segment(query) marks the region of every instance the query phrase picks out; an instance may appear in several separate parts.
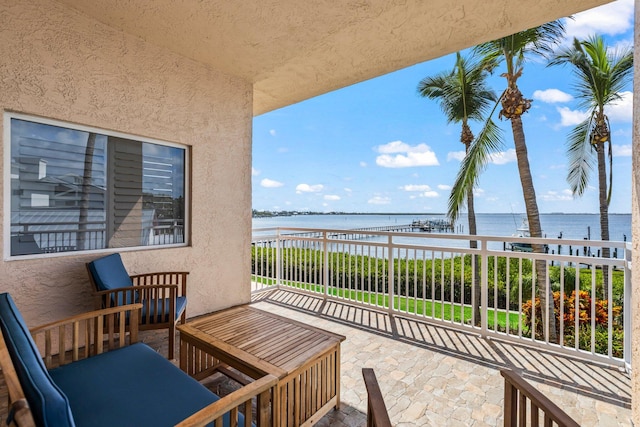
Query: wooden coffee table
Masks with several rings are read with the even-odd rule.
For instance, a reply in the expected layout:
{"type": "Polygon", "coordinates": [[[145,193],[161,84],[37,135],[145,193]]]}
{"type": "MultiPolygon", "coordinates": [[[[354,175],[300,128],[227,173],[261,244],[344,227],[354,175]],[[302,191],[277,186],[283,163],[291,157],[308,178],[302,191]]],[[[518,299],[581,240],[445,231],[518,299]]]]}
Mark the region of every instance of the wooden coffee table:
{"type": "Polygon", "coordinates": [[[279,378],[276,395],[273,400],[274,416],[277,426],[311,426],[333,408],[339,409],[340,399],[340,345],[345,337],[246,305],[241,305],[203,316],[179,326],[180,334],[180,368],[196,379],[201,379],[229,366],[255,379],[270,373],[279,378]]]}

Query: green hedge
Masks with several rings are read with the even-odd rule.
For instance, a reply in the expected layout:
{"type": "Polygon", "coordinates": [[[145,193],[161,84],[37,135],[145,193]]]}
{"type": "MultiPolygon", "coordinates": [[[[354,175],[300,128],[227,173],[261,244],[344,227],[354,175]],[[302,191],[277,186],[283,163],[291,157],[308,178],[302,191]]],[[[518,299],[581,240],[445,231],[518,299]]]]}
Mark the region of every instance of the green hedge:
{"type": "MultiPolygon", "coordinates": [[[[470,303],[473,273],[471,255],[432,260],[395,259],[393,264],[395,293],[404,296],[431,299],[432,291],[436,300],[451,301],[453,287],[453,302],[460,303],[463,292],[465,303],[470,303]],[[444,268],[444,281],[442,272],[444,268]]],[[[350,289],[385,293],[389,293],[388,272],[388,263],[386,259],[338,252],[330,252],[328,261],[329,283],[334,286],[349,287],[350,289]]],[[[493,306],[497,295],[498,308],[506,308],[507,296],[507,283],[509,283],[509,308],[518,311],[519,288],[522,287],[522,302],[530,300],[533,280],[531,260],[490,256],[488,262],[489,306],[493,306]]],[[[324,252],[316,249],[291,248],[281,251],[283,269],[289,279],[300,278],[313,284],[323,285],[324,252]]],[[[275,279],[275,249],[252,246],[252,274],[275,279]]],[[[622,305],[624,282],[624,271],[613,270],[613,291],[614,305],[622,305]]],[[[564,267],[565,292],[574,291],[576,268],[564,267]]],[[[559,290],[561,275],[559,266],[549,266],[549,280],[553,290],[559,290]]],[[[580,284],[581,290],[591,291],[591,269],[580,268],[580,284]]],[[[596,270],[596,293],[602,296],[602,270],[596,270]]],[[[482,266],[478,265],[478,275],[482,266]]]]}

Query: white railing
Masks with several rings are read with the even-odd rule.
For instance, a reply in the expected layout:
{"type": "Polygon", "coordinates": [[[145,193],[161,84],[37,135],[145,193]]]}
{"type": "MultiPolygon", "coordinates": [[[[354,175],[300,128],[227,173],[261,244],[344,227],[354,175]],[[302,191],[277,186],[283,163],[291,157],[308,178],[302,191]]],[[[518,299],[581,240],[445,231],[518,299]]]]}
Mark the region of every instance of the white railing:
{"type": "Polygon", "coordinates": [[[252,283],[254,292],[280,287],[402,315],[477,333],[483,336],[519,342],[618,366],[630,367],[630,324],[631,268],[630,243],[593,241],[462,235],[439,233],[409,233],[299,228],[253,229],[252,250],[252,283]],[[528,243],[544,249],[546,253],[512,251],[508,249],[513,242],[528,243]],[[605,247],[609,248],[612,258],[599,257],[605,247]],[[469,248],[472,240],[477,242],[476,249],[469,248]]]}

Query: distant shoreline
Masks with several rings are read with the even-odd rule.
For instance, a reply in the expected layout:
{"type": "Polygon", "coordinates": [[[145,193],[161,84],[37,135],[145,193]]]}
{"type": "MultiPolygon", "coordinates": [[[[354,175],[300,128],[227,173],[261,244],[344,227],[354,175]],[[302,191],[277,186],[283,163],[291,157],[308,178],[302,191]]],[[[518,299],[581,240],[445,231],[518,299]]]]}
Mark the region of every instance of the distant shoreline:
{"type": "MultiPolygon", "coordinates": [[[[252,218],[266,218],[290,216],[317,216],[324,215],[329,216],[344,215],[391,216],[446,216],[446,213],[435,213],[437,212],[428,213],[384,212],[386,213],[372,212],[310,212],[288,211],[278,211],[274,212],[268,211],[257,211],[253,210],[252,218]]],[[[584,213],[547,212],[549,213],[540,213],[540,215],[599,215],[599,213],[584,213]]],[[[502,213],[476,213],[476,215],[512,215],[517,216],[526,215],[526,212],[504,212],[502,213]]],[[[609,216],[618,215],[631,215],[631,212],[627,213],[609,213],[609,216]]]]}

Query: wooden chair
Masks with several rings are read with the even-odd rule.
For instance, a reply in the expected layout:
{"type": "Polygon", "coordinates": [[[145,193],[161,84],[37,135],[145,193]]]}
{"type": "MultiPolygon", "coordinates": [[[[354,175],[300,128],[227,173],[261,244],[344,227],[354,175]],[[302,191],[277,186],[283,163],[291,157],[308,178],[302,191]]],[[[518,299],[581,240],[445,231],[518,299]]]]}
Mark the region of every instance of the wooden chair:
{"type": "Polygon", "coordinates": [[[548,398],[516,373],[510,370],[501,370],[500,373],[504,377],[505,381],[504,414],[504,427],[515,427],[527,425],[534,426],[545,425],[543,426],[576,427],[580,425],[548,398]],[[540,415],[542,415],[542,425],[540,422],[540,415]]]}
{"type": "Polygon", "coordinates": [[[373,369],[369,368],[363,368],[362,372],[368,396],[367,415],[367,427],[391,427],[390,419],[373,369]]]}
{"type": "Polygon", "coordinates": [[[174,359],[176,324],[185,322],[187,300],[186,296],[187,272],[163,272],[142,274],[129,276],[119,254],[115,253],[95,260],[86,264],[89,277],[95,291],[96,299],[96,309],[106,308],[134,303],[142,303],[139,319],[139,330],[169,329],[168,359],[174,359]]]}

